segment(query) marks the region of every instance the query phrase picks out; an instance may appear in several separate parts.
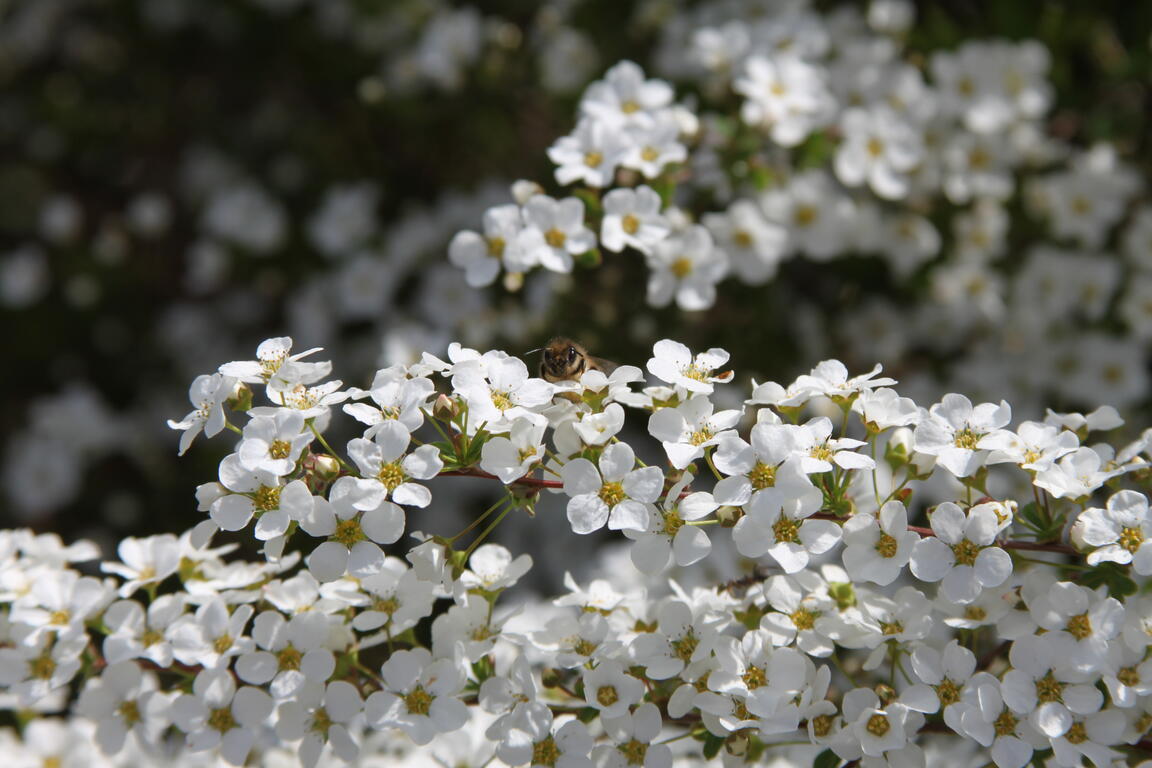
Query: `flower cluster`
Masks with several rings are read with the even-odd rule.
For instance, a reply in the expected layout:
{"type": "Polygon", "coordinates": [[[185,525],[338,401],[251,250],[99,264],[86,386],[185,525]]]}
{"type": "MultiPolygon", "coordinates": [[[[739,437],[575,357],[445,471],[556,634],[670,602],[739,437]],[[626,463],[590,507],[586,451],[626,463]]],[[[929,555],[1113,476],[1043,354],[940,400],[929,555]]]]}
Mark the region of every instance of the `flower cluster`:
{"type": "Polygon", "coordinates": [[[722,755],[726,765],[754,764],[770,759],[908,766],[970,758],[1012,768],[1038,760],[1061,766],[1120,766],[1147,754],[1152,720],[1152,606],[1145,595],[1152,544],[1147,437],[1118,449],[1086,439],[1118,419],[1065,413],[1014,426],[1007,402],[976,404],[956,393],[925,409],[897,392],[878,368],[857,377],[832,359],[789,384],[755,383],[742,404],[727,391],[734,377],[722,348],[697,354],[672,339],[657,342],[645,369],[627,365],[560,383],[534,378],[516,356],[452,345],[447,356],[378,370],[369,389],[347,388],[285,336],[261,343],[255,360],[230,362],[193,384],[194,411],[173,426],[184,449],[199,434],[236,434],[235,449],[195,495],[205,520],[189,532],[123,540],[114,559],[102,561],[96,546],[18,531],[0,531],[0,703],[36,715],[18,735],[0,731],[9,750],[45,761],[138,764],[168,753],[181,766],[210,751],[232,765],[293,759],[306,766],[385,755],[399,765],[664,766],[722,755]],[[584,585],[567,576],[565,594],[511,606],[505,592],[520,583],[533,561],[487,539],[500,526],[535,526],[566,517],[569,538],[610,529],[621,543],[584,585]],[[487,478],[499,498],[459,533],[435,532],[443,522],[432,489],[460,477],[487,478]],[[261,561],[234,556],[239,543],[211,546],[221,529],[261,547],[261,561]],[[342,413],[360,432],[337,450],[328,442],[342,413]]]}

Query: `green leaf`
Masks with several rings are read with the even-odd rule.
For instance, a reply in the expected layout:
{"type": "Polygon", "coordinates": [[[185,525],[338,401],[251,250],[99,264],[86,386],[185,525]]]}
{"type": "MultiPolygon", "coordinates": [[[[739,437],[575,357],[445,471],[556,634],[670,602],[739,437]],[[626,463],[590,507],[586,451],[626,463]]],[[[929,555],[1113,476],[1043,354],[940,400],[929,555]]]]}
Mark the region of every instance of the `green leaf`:
{"type": "Polygon", "coordinates": [[[813,764],[813,768],[835,768],[840,765],[841,759],[830,749],[826,749],[818,754],[814,760],[813,764]]]}
{"type": "Polygon", "coordinates": [[[703,740],[703,745],[702,754],[707,759],[715,758],[724,744],[725,739],[707,732],[703,740]]]}
{"type": "Polygon", "coordinates": [[[1120,598],[1137,593],[1137,585],[1128,574],[1128,569],[1118,564],[1110,562],[1105,562],[1083,573],[1080,578],[1080,583],[1084,586],[1094,589],[1102,585],[1107,587],[1109,595],[1115,598],[1120,598]]]}

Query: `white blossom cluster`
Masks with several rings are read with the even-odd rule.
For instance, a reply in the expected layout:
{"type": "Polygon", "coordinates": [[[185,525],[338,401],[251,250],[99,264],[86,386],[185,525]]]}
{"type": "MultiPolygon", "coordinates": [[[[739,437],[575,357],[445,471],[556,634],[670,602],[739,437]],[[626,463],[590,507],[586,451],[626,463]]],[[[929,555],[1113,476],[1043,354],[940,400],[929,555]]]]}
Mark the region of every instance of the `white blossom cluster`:
{"type": "Polygon", "coordinates": [[[452,345],[448,356],[378,370],[368,390],[329,380],[332,366],[281,337],[262,342],[254,360],[229,362],[191,386],[192,412],[169,425],[182,432],[180,451],[199,435],[237,434],[236,449],[220,462],[218,479],[196,489],[205,520],[190,532],[122,540],[114,560],[102,560],[96,546],[16,530],[0,531],[0,703],[22,715],[20,732],[0,731],[5,753],[41,763],[103,765],[244,763],[512,766],[667,766],[720,760],[731,766],[781,759],[822,765],[923,766],[929,761],[1020,768],[1034,760],[1061,767],[1133,765],[1152,749],[1152,603],[1145,593],[1152,573],[1152,518],[1146,494],[1151,433],[1119,449],[1087,439],[1120,423],[1111,408],[1015,424],[1007,402],[977,404],[954,393],[925,409],[897,392],[878,367],[857,377],[831,359],[787,385],[754,382],[743,403],[726,395],[734,377],[722,348],[696,354],[675,340],[658,341],[644,371],[629,365],[556,384],[533,376],[517,357],[452,345]],[[486,540],[494,529],[565,514],[574,536],[606,529],[623,532],[635,570],[619,564],[547,602],[515,592],[533,561],[486,540]],[[490,479],[500,498],[461,532],[439,532],[432,487],[461,476],[490,479]],[[666,576],[673,563],[683,577],[740,553],[747,567],[731,578],[685,587],[666,576]],[[210,545],[220,529],[260,543],[261,562],[230,556],[240,544],[210,545]],[[666,461],[645,463],[652,451],[625,428],[639,414],[666,461]],[[336,450],[328,443],[339,413],[353,417],[358,434],[336,450]]]}
{"type": "Polygon", "coordinates": [[[504,270],[511,289],[533,268],[569,271],[574,263],[592,267],[617,257],[644,259],[649,306],[698,311],[716,305],[718,283],[728,277],[756,287],[776,279],[782,264],[798,255],[820,263],[856,256],[879,259],[896,291],[911,287],[902,301],[885,295],[841,312],[826,334],[866,345],[865,359],[897,360],[907,349],[927,347],[943,355],[962,352],[945,386],[978,390],[987,397],[1012,391],[1029,410],[1053,399],[1127,406],[1143,400],[1149,386],[1144,343],[1152,333],[1151,212],[1139,199],[1144,182],[1111,145],[1078,146],[1050,134],[1054,98],[1048,50],[1038,41],[975,40],[927,54],[903,48],[915,9],[903,0],[876,0],[865,15],[850,6],[823,13],[804,0],[776,4],[711,1],[678,9],[665,19],[655,78],[626,60],[585,89],[576,128],[548,149],[568,218],[555,232],[581,233],[564,241],[565,254],[513,247],[513,234],[536,240],[552,226],[535,214],[543,189],[526,185],[517,203],[488,209],[482,232],[460,232],[448,253],[473,286],[488,285],[504,270]],[[995,363],[1007,354],[1027,360],[1010,372],[995,363]],[[864,340],[851,331],[863,324],[873,331],[864,340]]]}

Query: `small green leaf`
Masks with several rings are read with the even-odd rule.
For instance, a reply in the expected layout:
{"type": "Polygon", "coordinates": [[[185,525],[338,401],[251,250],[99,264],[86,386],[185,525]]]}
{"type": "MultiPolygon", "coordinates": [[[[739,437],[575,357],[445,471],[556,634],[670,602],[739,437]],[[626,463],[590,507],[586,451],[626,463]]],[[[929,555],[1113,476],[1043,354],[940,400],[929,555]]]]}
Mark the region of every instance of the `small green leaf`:
{"type": "Polygon", "coordinates": [[[709,733],[703,738],[703,745],[702,754],[707,759],[715,758],[724,744],[725,738],[709,733]]]}
{"type": "Polygon", "coordinates": [[[1115,598],[1120,598],[1137,593],[1137,585],[1128,574],[1128,569],[1118,564],[1110,562],[1105,562],[1083,573],[1079,582],[1084,586],[1094,589],[1102,585],[1107,587],[1109,595],[1115,598]]]}
{"type": "Polygon", "coordinates": [[[826,749],[818,754],[814,760],[813,764],[813,768],[835,768],[840,765],[841,759],[830,749],[826,749]]]}

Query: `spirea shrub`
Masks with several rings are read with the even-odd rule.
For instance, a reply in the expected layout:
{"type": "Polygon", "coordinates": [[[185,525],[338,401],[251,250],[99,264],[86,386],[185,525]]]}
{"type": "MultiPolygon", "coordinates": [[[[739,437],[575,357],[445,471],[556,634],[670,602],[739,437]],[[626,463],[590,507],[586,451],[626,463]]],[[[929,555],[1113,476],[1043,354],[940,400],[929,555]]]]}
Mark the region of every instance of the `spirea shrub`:
{"type": "Polygon", "coordinates": [[[295,354],[287,337],[265,340],[254,360],[229,362],[192,383],[190,414],[169,426],[182,432],[180,451],[201,435],[234,447],[195,495],[204,520],[190,531],[123,540],[114,554],[22,530],[0,533],[0,685],[22,728],[4,735],[7,753],[89,765],[260,763],[515,766],[668,766],[676,764],[927,765],[1133,765],[1152,750],[1152,601],[1152,519],[1147,500],[1150,433],[1118,448],[1098,439],[1122,422],[1111,408],[1016,423],[1008,402],[975,403],[955,392],[925,407],[903,396],[879,366],[858,375],[831,359],[790,383],[736,384],[722,348],[696,354],[673,339],[656,342],[644,369],[628,364],[557,383],[535,377],[517,356],[451,345],[447,357],[377,370],[369,390],[345,386],[313,349],[295,354]],[[604,531],[604,547],[627,547],[628,558],[546,600],[516,589],[534,561],[489,540],[496,528],[543,526],[545,516],[566,516],[565,538],[604,531]],[[438,489],[466,478],[487,480],[492,504],[461,530],[445,530],[438,489]],[[693,570],[740,556],[744,572],[726,580],[683,587],[693,570]],[[326,436],[352,424],[356,437],[335,445],[326,436]],[[239,543],[258,546],[259,559],[236,556],[239,543]]]}

